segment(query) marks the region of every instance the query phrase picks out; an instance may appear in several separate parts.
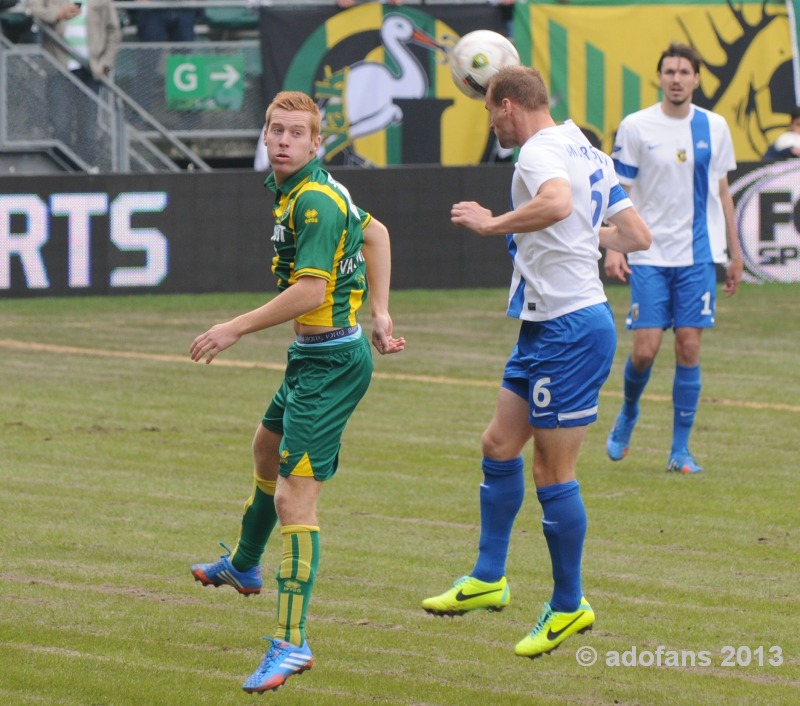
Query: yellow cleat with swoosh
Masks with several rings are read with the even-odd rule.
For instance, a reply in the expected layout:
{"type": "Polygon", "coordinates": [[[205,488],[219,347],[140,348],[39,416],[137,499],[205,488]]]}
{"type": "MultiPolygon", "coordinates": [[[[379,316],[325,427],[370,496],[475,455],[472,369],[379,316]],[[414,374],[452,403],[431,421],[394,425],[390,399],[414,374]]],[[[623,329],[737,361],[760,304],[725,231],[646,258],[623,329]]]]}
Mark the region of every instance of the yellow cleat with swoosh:
{"type": "Polygon", "coordinates": [[[557,612],[552,610],[549,603],[545,602],[543,611],[536,625],[531,632],[516,645],[515,654],[522,657],[536,658],[553,650],[571,635],[591,630],[595,619],[595,614],[588,602],[582,597],[578,610],[574,612],[557,612]]]}
{"type": "Polygon", "coordinates": [[[510,593],[506,577],[501,577],[497,582],[484,582],[470,576],[463,576],[455,582],[452,588],[440,595],[424,599],[422,603],[423,609],[428,613],[439,616],[459,616],[469,611],[481,609],[498,612],[508,605],[510,598],[510,593]]]}

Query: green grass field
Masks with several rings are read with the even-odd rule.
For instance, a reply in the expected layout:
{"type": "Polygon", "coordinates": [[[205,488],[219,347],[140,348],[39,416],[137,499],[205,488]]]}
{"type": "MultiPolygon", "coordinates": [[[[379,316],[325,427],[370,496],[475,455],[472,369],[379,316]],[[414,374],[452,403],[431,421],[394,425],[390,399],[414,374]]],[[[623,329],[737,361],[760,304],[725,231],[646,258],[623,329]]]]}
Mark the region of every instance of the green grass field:
{"type": "MultiPolygon", "coordinates": [[[[321,498],[322,558],[307,628],[316,666],[275,693],[248,697],[240,687],[264,654],[260,639],[274,629],[274,589],[247,599],[228,589],[201,588],[189,574],[190,563],[217,559],[219,539],[234,544],[243,502],[251,490],[251,436],[280,377],[290,327],[249,336],[209,366],[190,363],[187,346],[206,327],[261,302],[254,294],[0,301],[0,548],[0,699],[7,704],[128,705],[236,704],[490,706],[525,704],[800,704],[800,567],[797,457],[800,421],[800,288],[786,285],[749,286],[718,305],[718,327],[704,336],[703,391],[692,447],[707,472],[690,478],[665,473],[671,425],[672,350],[669,337],[655,368],[629,457],[617,465],[606,459],[603,443],[621,402],[621,369],[631,341],[622,330],[615,367],[601,398],[600,421],[590,428],[578,471],[590,520],[584,559],[584,589],[598,616],[594,632],[571,638],[551,655],[535,661],[514,657],[513,646],[532,626],[551,589],[550,568],[532,482],[513,534],[509,567],[513,602],[503,613],[436,619],[419,609],[422,598],[442,591],[473,566],[478,536],[479,437],[493,410],[497,384],[518,325],[504,317],[505,291],[399,292],[392,298],[396,332],[409,340],[406,353],[377,359],[374,384],[347,428],[339,472],[321,498]],[[610,666],[615,654],[654,654],[707,653],[695,666],[610,666]],[[581,667],[575,657],[583,645],[597,650],[597,664],[581,667]]],[[[265,557],[265,576],[272,577],[281,543],[273,536],[265,557]]],[[[618,323],[624,317],[627,289],[609,288],[618,323]]]]}

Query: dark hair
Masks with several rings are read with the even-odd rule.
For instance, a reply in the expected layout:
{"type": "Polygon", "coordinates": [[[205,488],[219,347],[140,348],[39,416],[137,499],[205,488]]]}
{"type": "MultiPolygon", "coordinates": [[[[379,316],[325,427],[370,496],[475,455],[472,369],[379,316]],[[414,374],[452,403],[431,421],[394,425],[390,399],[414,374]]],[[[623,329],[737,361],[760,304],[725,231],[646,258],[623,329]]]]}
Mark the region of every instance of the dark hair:
{"type": "Polygon", "coordinates": [[[800,118],[800,106],[798,106],[793,109],[790,114],[790,123],[799,118],[800,118]]]}
{"type": "Polygon", "coordinates": [[[691,64],[695,74],[700,73],[700,68],[701,60],[700,56],[694,48],[688,45],[676,42],[672,42],[664,52],[662,53],[658,63],[657,70],[659,74],[662,69],[662,63],[665,58],[673,57],[686,58],[691,64]]]}

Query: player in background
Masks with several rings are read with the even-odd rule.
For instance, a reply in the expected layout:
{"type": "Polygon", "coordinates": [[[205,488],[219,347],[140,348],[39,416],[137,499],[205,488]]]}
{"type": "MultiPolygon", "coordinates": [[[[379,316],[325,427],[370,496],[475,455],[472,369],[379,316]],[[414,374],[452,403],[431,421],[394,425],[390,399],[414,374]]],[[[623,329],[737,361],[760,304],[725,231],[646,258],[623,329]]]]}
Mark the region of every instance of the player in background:
{"type": "Polygon", "coordinates": [[[209,362],[244,336],[292,320],[297,339],[289,346],[285,376],[255,432],[253,446],[255,483],[251,497],[246,501],[237,546],[214,563],[192,565],[191,572],[203,585],[230,585],[244,595],[259,593],[263,584],[260,563],[267,541],[279,521],[284,550],[277,572],[277,623],[263,661],[243,685],[244,691],[257,693],[278,688],[291,676],[312,667],[313,657],[305,636],[305,620],[320,557],[320,532],[316,508],[322,484],[336,473],[343,429],[370,383],[373,366],[369,345],[356,318],[369,288],[373,344],[381,354],[403,351],[405,339],[393,337],[388,305],[391,261],[388,229],[354,205],[347,190],[322,169],[315,155],[320,144],[320,113],[314,101],[302,92],[279,92],[266,112],[265,142],[272,171],[265,183],[275,192],[273,241],[275,252],[272,269],[277,278],[279,294],[262,306],[211,328],[193,341],[190,350],[191,360],[209,362]]]}
{"type": "Polygon", "coordinates": [[[423,609],[435,615],[459,615],[475,609],[502,610],[509,602],[506,561],[512,525],[523,501],[525,487],[522,450],[533,437],[533,478],[543,513],[543,530],[550,553],[554,585],[552,594],[532,631],[516,645],[515,654],[532,658],[551,651],[570,635],[590,629],[596,616],[582,593],[581,562],[587,519],[575,470],[588,423],[596,421],[599,391],[609,373],[616,348],[616,330],[599,275],[600,245],[626,252],[649,247],[650,232],[617,181],[611,158],[595,149],[571,120],[557,126],[550,114],[548,92],[538,70],[519,66],[501,69],[490,82],[485,100],[492,127],[502,147],[521,147],[511,186],[513,210],[497,216],[474,201],[453,204],[450,220],[483,236],[506,236],[514,267],[507,315],[521,320],[519,338],[506,366],[493,417],[482,437],[483,481],[480,487],[481,534],[477,561],[469,576],[461,577],[448,592],[422,601],[423,609]]]}
{"type": "Polygon", "coordinates": [[[723,117],[692,104],[692,95],[699,84],[700,58],[690,46],[672,43],[662,54],[658,63],[658,78],[664,96],[661,102],[623,118],[617,134],[613,154],[617,175],[654,235],[651,249],[626,256],[610,251],[606,254],[605,270],[608,277],[624,281],[630,275],[631,305],[625,326],[633,331],[633,347],[624,369],[624,403],[607,440],[607,452],[612,461],[622,460],[628,452],[632,433],[639,416],[639,403],[667,327],[674,330],[676,363],[673,386],[673,437],[666,470],[688,474],[702,471],[688,447],[701,390],[700,359],[702,329],[714,326],[716,297],[716,264],[729,260],[723,290],[728,297],[736,293],[742,277],[743,261],[734,219],[734,208],[726,174],[736,167],[731,135],[723,117]]]}
{"type": "Polygon", "coordinates": [[[763,157],[764,161],[776,161],[800,157],[800,106],[793,108],[789,116],[789,123],[786,131],[779,135],[773,144],[769,146],[763,157]]]}

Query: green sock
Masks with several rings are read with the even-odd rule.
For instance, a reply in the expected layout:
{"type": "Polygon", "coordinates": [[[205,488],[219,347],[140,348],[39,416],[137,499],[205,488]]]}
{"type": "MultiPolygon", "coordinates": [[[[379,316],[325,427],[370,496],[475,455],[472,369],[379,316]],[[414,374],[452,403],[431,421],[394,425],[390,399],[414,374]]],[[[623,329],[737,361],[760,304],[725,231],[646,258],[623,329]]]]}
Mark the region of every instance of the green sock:
{"type": "Polygon", "coordinates": [[[320,554],[319,535],[319,526],[287,525],[280,530],[283,536],[283,555],[281,563],[276,574],[278,585],[278,626],[274,635],[275,639],[283,640],[300,647],[305,641],[305,620],[308,606],[315,581],[320,554]]]}
{"type": "Polygon", "coordinates": [[[231,554],[230,560],[234,568],[239,571],[244,571],[259,565],[268,540],[277,522],[277,516],[274,500],[276,481],[265,481],[256,477],[252,494],[245,503],[241,526],[240,535],[236,546],[231,554]]]}

